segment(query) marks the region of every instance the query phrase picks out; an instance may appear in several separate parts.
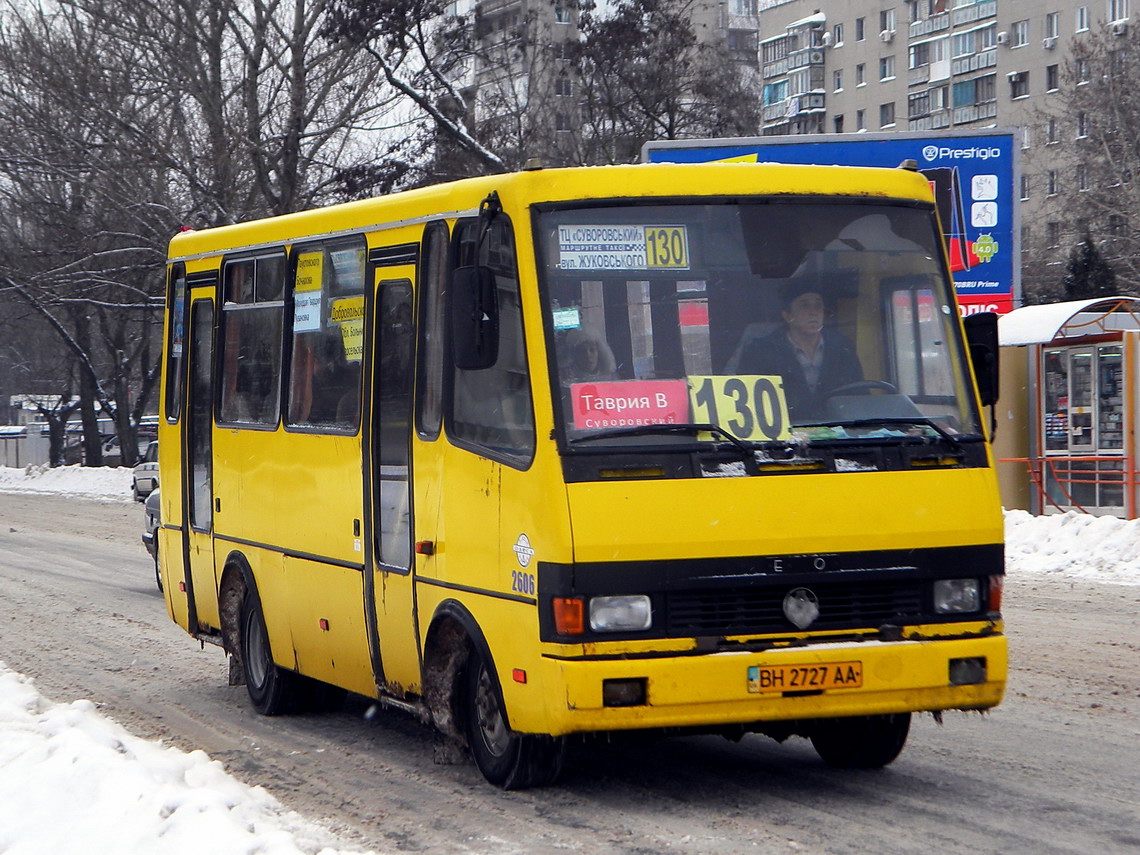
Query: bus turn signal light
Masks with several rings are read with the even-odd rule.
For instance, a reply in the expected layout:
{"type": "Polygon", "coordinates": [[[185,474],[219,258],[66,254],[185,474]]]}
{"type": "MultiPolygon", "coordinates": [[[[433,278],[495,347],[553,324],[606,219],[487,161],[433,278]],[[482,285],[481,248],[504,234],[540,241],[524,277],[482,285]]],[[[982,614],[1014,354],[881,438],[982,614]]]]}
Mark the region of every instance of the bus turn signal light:
{"type": "Polygon", "coordinates": [[[556,632],[561,635],[583,635],[585,625],[584,616],[585,612],[583,599],[577,598],[555,597],[553,600],[554,620],[556,632]]]}

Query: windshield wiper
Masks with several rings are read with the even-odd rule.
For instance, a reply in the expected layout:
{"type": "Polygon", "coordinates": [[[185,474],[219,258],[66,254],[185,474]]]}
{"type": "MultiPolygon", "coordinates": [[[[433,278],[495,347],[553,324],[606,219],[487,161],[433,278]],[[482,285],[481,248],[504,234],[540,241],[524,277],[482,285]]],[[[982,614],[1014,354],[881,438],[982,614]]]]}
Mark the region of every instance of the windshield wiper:
{"type": "Polygon", "coordinates": [[[725,438],[739,453],[746,473],[750,475],[760,475],[760,469],[753,450],[724,428],[711,423],[661,423],[608,429],[585,436],[568,439],[568,444],[574,445],[583,442],[616,437],[681,433],[694,435],[701,432],[708,432],[725,438]]]}
{"type": "Polygon", "coordinates": [[[931,429],[958,451],[962,448],[962,440],[948,431],[931,418],[920,416],[907,416],[903,417],[891,417],[865,418],[845,420],[840,419],[794,424],[793,428],[818,427],[887,427],[897,425],[926,426],[931,429]]]}

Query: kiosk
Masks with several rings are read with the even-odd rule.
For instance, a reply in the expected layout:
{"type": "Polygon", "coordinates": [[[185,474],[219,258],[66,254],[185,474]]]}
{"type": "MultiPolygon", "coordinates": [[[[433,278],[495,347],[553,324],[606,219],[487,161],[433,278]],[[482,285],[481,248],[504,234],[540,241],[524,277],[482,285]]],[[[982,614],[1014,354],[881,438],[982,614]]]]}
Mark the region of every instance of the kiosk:
{"type": "Polygon", "coordinates": [[[1011,348],[1025,348],[1028,448],[1026,457],[1004,458],[1003,464],[1021,464],[1028,477],[1029,511],[1039,514],[1074,511],[1132,519],[1138,516],[1137,440],[1140,416],[1140,298],[1123,296],[1023,307],[999,319],[1000,342],[1008,360],[1011,348]]]}

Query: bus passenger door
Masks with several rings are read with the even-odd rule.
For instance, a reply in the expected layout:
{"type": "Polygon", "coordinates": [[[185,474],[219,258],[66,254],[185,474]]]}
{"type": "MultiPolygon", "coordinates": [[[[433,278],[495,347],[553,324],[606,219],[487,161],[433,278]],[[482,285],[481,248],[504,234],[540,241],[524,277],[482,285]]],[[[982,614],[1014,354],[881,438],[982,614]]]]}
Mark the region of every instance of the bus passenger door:
{"type": "Polygon", "coordinates": [[[201,299],[192,302],[190,324],[189,377],[182,461],[183,505],[185,518],[183,524],[185,568],[184,581],[188,606],[187,631],[196,635],[200,626],[195,593],[207,602],[214,599],[214,565],[212,539],[213,505],[212,470],[213,335],[214,321],[213,300],[201,299]]]}
{"type": "Polygon", "coordinates": [[[372,562],[365,572],[370,574],[368,590],[370,621],[374,618],[375,634],[374,665],[378,678],[397,694],[413,689],[419,681],[419,659],[411,567],[412,549],[412,518],[410,458],[413,361],[413,266],[381,268],[374,301],[374,325],[370,431],[371,531],[372,562]]]}

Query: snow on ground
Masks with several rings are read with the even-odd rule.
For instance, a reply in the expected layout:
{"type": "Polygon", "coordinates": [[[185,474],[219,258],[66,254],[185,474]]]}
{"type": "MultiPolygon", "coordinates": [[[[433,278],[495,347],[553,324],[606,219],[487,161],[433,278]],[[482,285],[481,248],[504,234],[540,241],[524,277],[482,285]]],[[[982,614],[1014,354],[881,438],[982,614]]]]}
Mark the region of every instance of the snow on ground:
{"type": "MultiPolygon", "coordinates": [[[[288,811],[261,788],[251,788],[226,775],[221,765],[199,751],[187,753],[133,736],[97,712],[89,700],[57,705],[42,698],[29,680],[0,664],[0,851],[6,855],[41,855],[48,852],[84,852],[90,855],[199,853],[205,847],[214,855],[338,855],[337,842],[321,828],[288,811]]],[[[1140,586],[1140,522],[1072,513],[1036,517],[1016,509],[1005,513],[1008,575],[1042,574],[1140,586]]],[[[0,468],[0,492],[58,493],[99,500],[130,501],[130,470],[70,466],[52,470],[0,468]]]]}
{"type": "Polygon", "coordinates": [[[132,501],[132,469],[123,467],[86,467],[74,465],[51,468],[45,466],[32,465],[24,468],[0,467],[0,492],[23,492],[76,495],[87,498],[132,501]]]}
{"type": "Polygon", "coordinates": [[[195,855],[206,851],[220,855],[312,855],[337,855],[334,836],[287,810],[261,787],[248,787],[227,775],[222,766],[199,750],[188,753],[130,735],[121,726],[99,714],[89,700],[54,705],[40,696],[29,679],[0,665],[0,851],[8,855],[39,855],[82,852],[91,855],[195,855]]]}

